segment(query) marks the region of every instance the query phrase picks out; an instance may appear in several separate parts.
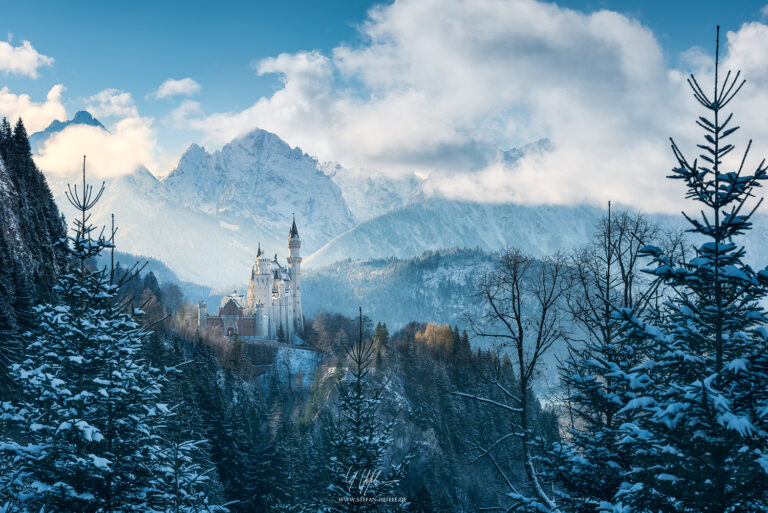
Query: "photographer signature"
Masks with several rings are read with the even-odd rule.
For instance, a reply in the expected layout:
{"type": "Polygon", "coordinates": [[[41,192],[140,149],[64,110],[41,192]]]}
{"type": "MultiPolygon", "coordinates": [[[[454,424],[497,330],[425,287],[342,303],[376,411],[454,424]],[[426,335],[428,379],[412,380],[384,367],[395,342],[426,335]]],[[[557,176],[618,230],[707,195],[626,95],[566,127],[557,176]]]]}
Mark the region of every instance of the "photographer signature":
{"type": "Polygon", "coordinates": [[[355,488],[360,495],[365,495],[370,488],[375,488],[382,485],[391,484],[396,484],[400,480],[380,481],[379,478],[382,474],[382,470],[363,469],[365,470],[355,470],[350,466],[345,476],[345,483],[348,487],[347,491],[352,494],[355,488]]]}

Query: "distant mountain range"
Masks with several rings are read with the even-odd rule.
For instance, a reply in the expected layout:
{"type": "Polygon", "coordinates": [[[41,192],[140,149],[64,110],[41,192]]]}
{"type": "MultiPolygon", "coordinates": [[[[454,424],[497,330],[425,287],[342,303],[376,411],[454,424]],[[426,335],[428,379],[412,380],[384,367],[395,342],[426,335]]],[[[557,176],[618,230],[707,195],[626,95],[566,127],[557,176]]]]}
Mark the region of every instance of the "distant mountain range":
{"type": "MultiPolygon", "coordinates": [[[[304,268],[319,269],[340,262],[389,258],[407,259],[447,248],[477,248],[486,253],[516,246],[536,257],[582,245],[588,239],[605,210],[591,206],[529,206],[458,201],[424,195],[421,179],[413,175],[393,179],[385,175],[346,169],[335,163],[323,163],[286,143],[275,134],[257,129],[212,152],[193,144],[181,158],[176,168],[160,181],[145,168],[107,182],[107,192],[94,213],[94,222],[107,225],[113,212],[119,227],[117,249],[131,254],[151,256],[167,265],[182,281],[220,288],[245,283],[259,243],[266,252],[285,258],[287,233],[294,212],[303,243],[304,268]]],[[[768,253],[768,217],[760,215],[746,245],[752,258],[768,253]]],[[[45,130],[30,137],[41,145],[49,135],[76,123],[104,127],[87,112],[80,112],[70,121],[53,123],[45,130]]],[[[527,153],[551,151],[551,144],[545,139],[520,148],[499,152],[499,162],[511,164],[527,153]]],[[[62,211],[71,219],[71,208],[64,198],[65,180],[49,176],[50,186],[62,211]]],[[[681,216],[651,215],[651,219],[668,228],[684,226],[681,216]]]]}
{"type": "MultiPolygon", "coordinates": [[[[356,224],[337,184],[321,171],[317,161],[297,148],[293,149],[278,137],[264,130],[256,130],[224,146],[220,151],[210,153],[193,144],[181,158],[178,166],[161,181],[142,166],[130,174],[107,180],[107,191],[93,213],[93,222],[109,226],[111,213],[115,214],[119,230],[116,242],[120,250],[132,254],[151,256],[168,265],[181,280],[212,286],[224,286],[246,280],[259,244],[270,254],[287,255],[287,237],[293,213],[297,219],[305,256],[356,224]]],[[[43,144],[48,136],[71,125],[81,123],[104,127],[87,113],[79,113],[74,119],[64,123],[53,124],[45,131],[32,135],[37,144],[43,144]]],[[[69,219],[74,214],[64,195],[67,179],[49,176],[51,188],[60,208],[69,219]]]]}
{"type": "Polygon", "coordinates": [[[479,248],[485,251],[497,251],[509,246],[517,246],[533,256],[541,256],[583,244],[589,237],[604,212],[600,208],[585,206],[524,206],[512,204],[490,204],[450,200],[439,198],[428,198],[402,207],[360,224],[333,239],[305,260],[307,267],[322,267],[344,259],[360,260],[384,257],[410,258],[429,250],[458,247],[479,248]]]}

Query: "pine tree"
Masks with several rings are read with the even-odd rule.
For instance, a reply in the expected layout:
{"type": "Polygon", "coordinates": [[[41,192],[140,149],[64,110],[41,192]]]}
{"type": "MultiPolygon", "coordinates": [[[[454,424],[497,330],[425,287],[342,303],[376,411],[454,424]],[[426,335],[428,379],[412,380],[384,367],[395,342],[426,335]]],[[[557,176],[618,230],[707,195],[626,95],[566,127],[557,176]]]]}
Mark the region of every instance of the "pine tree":
{"type": "Polygon", "coordinates": [[[160,287],[157,279],[155,275],[151,270],[145,276],[143,282],[143,288],[148,289],[154,294],[158,297],[160,296],[160,287]]]}
{"type": "Polygon", "coordinates": [[[23,333],[33,328],[36,322],[36,317],[33,311],[34,304],[33,295],[32,284],[26,281],[24,274],[20,272],[15,272],[13,276],[13,300],[12,305],[18,330],[23,333]]]}
{"type": "Polygon", "coordinates": [[[37,306],[34,327],[24,335],[24,360],[12,366],[11,375],[19,392],[13,400],[2,404],[4,418],[10,419],[15,437],[2,440],[0,447],[12,456],[10,472],[3,473],[0,489],[25,510],[54,512],[110,512],[151,511],[165,493],[165,480],[157,478],[154,472],[166,459],[157,429],[169,410],[159,398],[165,376],[142,357],[142,345],[149,332],[116,300],[117,284],[113,284],[107,269],[93,269],[87,264],[112,244],[88,224],[89,212],[99,199],[104,189],[96,191],[85,183],[85,164],[82,189],[72,188],[67,195],[81,216],[76,220],[67,250],[74,265],[59,277],[55,289],[59,301],[37,306]]]}
{"type": "Polygon", "coordinates": [[[624,425],[624,444],[633,458],[633,470],[627,474],[627,483],[617,495],[618,503],[632,511],[716,513],[765,511],[768,506],[768,393],[765,382],[768,365],[768,333],[765,328],[766,316],[761,304],[768,293],[768,269],[757,272],[744,263],[745,250],[736,242],[750,227],[754,209],[746,205],[767,177],[765,160],[751,173],[743,168],[751,145],[731,172],[723,160],[735,147],[726,141],[737,129],[723,111],[744,84],[738,72],[719,79],[719,31],[718,27],[713,95],[708,95],[692,75],[689,80],[695,98],[709,113],[696,121],[706,134],[699,159],[689,162],[673,140],[672,149],[678,163],[670,178],[682,180],[688,189],[686,197],[697,201],[703,209],[700,217],[686,217],[691,231],[703,240],[691,260],[677,262],[658,247],[650,246],[643,249],[653,260],[652,276],[672,288],[671,296],[654,315],[638,316],[630,309],[621,310],[628,344],[644,354],[644,362],[622,377],[638,396],[627,403],[623,411],[632,415],[632,420],[624,425]]]}
{"type": "Polygon", "coordinates": [[[386,383],[376,386],[373,382],[371,374],[374,353],[373,340],[363,338],[363,318],[360,310],[359,335],[351,347],[344,346],[349,364],[349,372],[338,384],[337,413],[328,417],[327,433],[329,461],[327,468],[330,480],[325,499],[324,512],[399,511],[406,507],[406,503],[377,502],[382,499],[396,496],[395,492],[409,458],[399,465],[391,465],[388,469],[384,468],[385,458],[393,441],[390,435],[394,422],[383,422],[379,410],[386,383]]]}
{"type": "Polygon", "coordinates": [[[450,498],[447,493],[443,492],[440,497],[438,502],[438,506],[436,510],[437,513],[454,513],[455,511],[453,504],[450,498]]]}
{"type": "MultiPolygon", "coordinates": [[[[6,263],[0,267],[0,401],[5,398],[5,389],[8,385],[8,365],[15,360],[19,353],[19,345],[17,336],[18,325],[15,311],[13,304],[15,299],[14,284],[14,266],[10,256],[4,231],[0,228],[0,262],[6,263]]],[[[2,214],[0,214],[0,226],[2,226],[2,214]]]]}
{"type": "Polygon", "coordinates": [[[180,441],[170,440],[160,444],[162,449],[158,454],[154,472],[157,491],[152,498],[152,507],[154,511],[173,513],[224,512],[228,511],[225,507],[209,504],[209,498],[206,491],[212,469],[204,469],[197,461],[205,443],[203,440],[194,441],[188,440],[180,441]]]}
{"type": "Polygon", "coordinates": [[[288,418],[282,417],[277,431],[274,445],[275,455],[270,470],[274,480],[274,499],[268,511],[278,513],[295,513],[306,510],[303,503],[301,486],[304,480],[305,465],[301,457],[299,440],[295,432],[295,428],[288,418]]]}
{"type": "Polygon", "coordinates": [[[390,339],[388,330],[385,323],[383,324],[379,322],[376,326],[373,337],[375,368],[380,371],[383,368],[385,355],[387,354],[390,339]]]}
{"type": "Polygon", "coordinates": [[[279,324],[276,334],[277,341],[281,343],[285,343],[286,342],[286,338],[285,331],[282,324],[279,324]]]}
{"type": "Polygon", "coordinates": [[[415,513],[434,513],[435,511],[431,495],[425,483],[423,481],[416,490],[410,505],[409,510],[415,513]]]}
{"type": "Polygon", "coordinates": [[[564,393],[565,415],[568,433],[564,440],[548,444],[542,442],[540,462],[547,478],[554,482],[558,506],[569,512],[597,512],[603,503],[610,502],[633,466],[629,452],[618,443],[624,436],[619,428],[629,419],[628,412],[618,413],[634,395],[626,383],[614,376],[619,371],[628,371],[641,362],[642,355],[623,344],[619,334],[622,321],[614,315],[617,308],[629,308],[638,313],[644,310],[655,288],[649,288],[638,271],[640,249],[655,241],[658,230],[641,215],[625,212],[613,213],[609,202],[607,216],[603,218],[591,243],[574,254],[572,266],[574,285],[567,296],[567,306],[577,333],[569,344],[569,353],[560,366],[560,381],[564,393]]]}
{"type": "Polygon", "coordinates": [[[374,343],[378,346],[388,347],[390,338],[386,323],[379,322],[376,326],[374,333],[374,343]]]}
{"type": "Polygon", "coordinates": [[[217,504],[223,502],[221,486],[213,464],[210,459],[208,442],[204,437],[204,431],[200,421],[200,412],[190,400],[192,393],[193,372],[179,354],[178,337],[168,336],[169,340],[154,334],[144,348],[144,352],[152,366],[168,368],[170,372],[163,388],[163,400],[175,405],[160,426],[160,441],[154,473],[158,492],[153,500],[153,508],[158,511],[181,512],[224,511],[217,504]]]}
{"type": "Polygon", "coordinates": [[[9,122],[5,116],[0,123],[0,157],[8,166],[12,142],[13,133],[9,122]]]}

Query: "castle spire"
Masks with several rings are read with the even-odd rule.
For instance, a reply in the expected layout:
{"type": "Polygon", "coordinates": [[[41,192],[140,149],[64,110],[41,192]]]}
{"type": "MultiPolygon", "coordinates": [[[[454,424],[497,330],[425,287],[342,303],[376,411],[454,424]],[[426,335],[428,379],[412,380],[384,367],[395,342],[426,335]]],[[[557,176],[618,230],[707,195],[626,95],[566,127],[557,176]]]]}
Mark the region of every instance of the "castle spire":
{"type": "Polygon", "coordinates": [[[293,214],[293,220],[291,228],[289,234],[289,238],[299,238],[299,236],[295,220],[295,214],[293,214]]]}
{"type": "Polygon", "coordinates": [[[259,241],[257,252],[256,258],[258,258],[262,256],[263,252],[260,245],[260,243],[259,241]]]}

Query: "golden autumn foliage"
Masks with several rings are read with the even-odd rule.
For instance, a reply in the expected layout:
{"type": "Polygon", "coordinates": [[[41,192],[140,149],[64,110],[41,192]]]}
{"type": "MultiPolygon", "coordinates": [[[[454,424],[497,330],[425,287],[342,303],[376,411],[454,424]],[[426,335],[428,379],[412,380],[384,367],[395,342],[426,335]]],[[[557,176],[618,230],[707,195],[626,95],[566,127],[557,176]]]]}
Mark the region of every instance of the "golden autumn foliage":
{"type": "Polygon", "coordinates": [[[418,331],[415,335],[415,341],[435,349],[441,349],[448,353],[452,353],[454,349],[454,333],[449,325],[439,325],[432,323],[428,323],[422,331],[418,331]]]}

